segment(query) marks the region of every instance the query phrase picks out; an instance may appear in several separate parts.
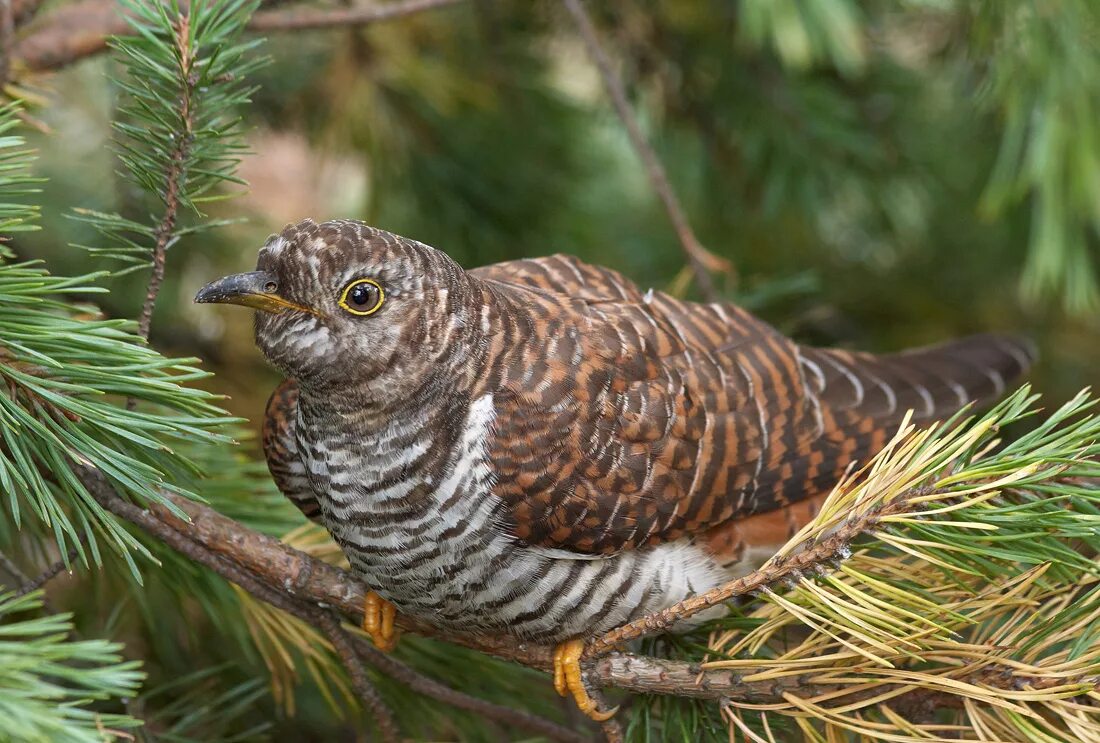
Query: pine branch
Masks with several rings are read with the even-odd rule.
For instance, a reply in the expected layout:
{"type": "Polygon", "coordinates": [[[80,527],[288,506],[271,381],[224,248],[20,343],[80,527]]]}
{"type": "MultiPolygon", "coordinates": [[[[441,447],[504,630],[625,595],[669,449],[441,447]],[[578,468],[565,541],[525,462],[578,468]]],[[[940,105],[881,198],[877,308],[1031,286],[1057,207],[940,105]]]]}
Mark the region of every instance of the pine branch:
{"type": "MultiPolygon", "coordinates": [[[[1092,404],[1085,395],[1078,395],[1035,430],[994,457],[970,460],[998,427],[1026,416],[1034,399],[1026,387],[996,407],[982,421],[970,427],[953,422],[918,433],[906,422],[885,449],[864,469],[865,479],[857,483],[853,476],[838,485],[813,522],[809,524],[760,569],[724,585],[616,629],[589,643],[584,656],[593,658],[621,644],[662,631],[709,608],[737,597],[764,591],[782,581],[798,584],[814,573],[850,555],[856,539],[873,533],[890,545],[938,565],[995,577],[998,563],[987,559],[998,554],[978,544],[980,537],[972,536],[969,546],[959,546],[950,534],[941,534],[946,546],[942,551],[927,531],[936,529],[936,515],[952,513],[973,504],[978,506],[1011,484],[1036,479],[1051,481],[1071,476],[1077,469],[1092,475],[1098,468],[1090,459],[1096,449],[1093,437],[1100,433],[1100,421],[1094,418],[1070,422],[1092,404]],[[1047,449],[1065,445],[1066,432],[1056,430],[1060,423],[1081,436],[1079,448],[1061,449],[1056,457],[1024,452],[1028,444],[1047,449]],[[900,524],[923,530],[919,549],[908,546],[911,540],[890,530],[900,524]],[[961,561],[966,552],[986,562],[983,566],[961,561]],[[944,476],[939,469],[950,465],[960,469],[944,476]],[[968,497],[951,506],[962,491],[968,497]],[[933,504],[943,507],[930,513],[933,504]]],[[[1056,541],[1072,537],[1069,530],[1044,545],[1077,569],[1090,570],[1089,561],[1056,541]]],[[[1053,529],[1066,528],[1060,521],[1063,507],[1058,501],[1032,500],[1011,508],[1034,509],[1034,518],[1041,518],[1044,507],[1050,506],[1053,529]]],[[[960,518],[965,528],[980,530],[989,515],[978,512],[971,523],[960,518]]],[[[1089,530],[1096,517],[1083,513],[1072,518],[1081,527],[1089,530]]],[[[1008,528],[1000,524],[988,526],[993,531],[1008,528]]],[[[1026,536],[1034,548],[1035,536],[1026,536]]]]}
{"type": "MultiPolygon", "coordinates": [[[[119,15],[112,0],[81,0],[57,9],[42,20],[24,37],[16,41],[12,54],[19,66],[33,72],[39,72],[60,69],[106,50],[108,37],[127,32],[126,23],[119,15]]],[[[402,18],[456,3],[461,0],[401,0],[383,5],[370,5],[328,10],[271,10],[259,12],[252,16],[246,28],[256,32],[276,32],[361,26],[402,18]]]]}
{"type": "Polygon", "coordinates": [[[248,26],[249,31],[264,32],[281,32],[359,26],[395,19],[457,4],[465,0],[401,0],[380,5],[367,5],[330,9],[303,9],[297,8],[274,10],[257,13],[248,26]]]}
{"type": "Polygon", "coordinates": [[[117,699],[133,695],[144,675],[135,661],[123,661],[120,655],[121,645],[101,641],[73,641],[67,639],[72,628],[68,615],[48,614],[31,619],[13,619],[41,607],[39,595],[16,596],[0,593],[0,666],[0,707],[3,711],[3,738],[10,740],[43,740],[94,743],[140,724],[130,716],[100,712],[89,708],[94,700],[117,699]]]}
{"type": "MultiPolygon", "coordinates": [[[[127,322],[101,319],[93,309],[61,300],[67,292],[94,294],[104,290],[91,284],[100,275],[66,278],[52,276],[33,263],[13,264],[0,254],[0,485],[6,493],[16,527],[29,513],[52,528],[60,552],[75,546],[82,560],[100,559],[94,533],[106,536],[113,548],[123,551],[142,548],[120,524],[97,505],[77,479],[66,475],[74,457],[97,469],[128,497],[143,501],[157,501],[163,489],[188,494],[177,485],[195,466],[167,445],[181,440],[227,443],[230,439],[214,430],[231,421],[216,405],[217,396],[181,385],[208,375],[189,365],[191,360],[167,360],[130,335],[127,322]],[[147,403],[148,410],[126,414],[115,403],[129,397],[147,403]],[[83,547],[87,537],[90,556],[83,547]],[[43,473],[55,474],[51,482],[43,473]]],[[[0,107],[0,235],[35,229],[36,207],[19,201],[37,191],[40,180],[29,175],[34,153],[24,148],[23,139],[10,133],[18,124],[17,107],[0,107]]]]}
{"type": "Polygon", "coordinates": [[[164,212],[154,231],[154,245],[152,253],[153,267],[138,322],[138,331],[140,336],[148,340],[153,311],[165,273],[166,250],[175,230],[179,210],[181,183],[192,145],[194,128],[193,97],[199,80],[193,71],[194,60],[192,55],[190,15],[181,14],[175,18],[174,52],[177,59],[180,94],[176,102],[179,128],[173,133],[168,165],[164,172],[164,212]]]}
{"type": "Polygon", "coordinates": [[[234,172],[246,148],[238,109],[248,102],[252,90],[242,81],[265,62],[248,54],[258,42],[240,42],[239,37],[256,4],[256,0],[195,1],[184,10],[174,6],[127,0],[128,13],[125,18],[134,35],[114,38],[109,42],[125,63],[126,76],[116,82],[126,95],[114,128],[118,135],[116,146],[128,180],[158,201],[158,214],[149,225],[116,215],[78,209],[74,218],[88,223],[109,241],[106,246],[85,247],[94,254],[130,264],[126,271],[151,266],[152,271],[139,319],[139,333],[147,339],[155,303],[164,275],[166,252],[181,239],[228,223],[204,221],[199,204],[233,196],[217,191],[227,184],[243,185],[234,172]],[[185,211],[198,219],[192,225],[182,226],[185,211]]]}
{"type": "Polygon", "coordinates": [[[664,208],[678,237],[682,249],[689,262],[695,282],[703,297],[709,302],[716,302],[721,300],[714,286],[710,271],[732,272],[732,263],[708,251],[698,240],[671,185],[663,166],[641,129],[627,99],[624,88],[599,40],[596,30],[581,0],[563,0],[564,5],[576,24],[590,57],[597,68],[606,91],[636,153],[643,165],[648,179],[664,208]]]}
{"type": "Polygon", "coordinates": [[[367,678],[361,662],[354,646],[336,618],[326,609],[319,609],[313,613],[313,623],[320,627],[349,673],[353,684],[360,699],[373,716],[374,721],[378,727],[383,741],[395,743],[402,739],[391,712],[376,690],[367,678]]]}
{"type": "Polygon", "coordinates": [[[357,650],[369,664],[378,668],[394,679],[404,684],[412,690],[448,705],[473,712],[484,718],[493,720],[562,743],[581,743],[589,738],[576,732],[527,712],[492,703],[464,693],[427,677],[397,660],[390,654],[379,651],[365,639],[357,641],[357,650]]]}
{"type": "MultiPolygon", "coordinates": [[[[76,561],[80,554],[80,549],[74,546],[67,553],[63,558],[56,561],[32,579],[27,579],[19,588],[17,593],[21,595],[35,591],[43,587],[59,574],[68,569],[76,561]]],[[[86,538],[82,537],[77,541],[82,545],[86,543],[86,538]]]]}
{"type": "Polygon", "coordinates": [[[31,585],[32,580],[23,570],[6,555],[0,551],[0,567],[12,577],[17,583],[16,588],[19,589],[19,595],[30,591],[22,591],[22,587],[31,585]]]}
{"type": "MultiPolygon", "coordinates": [[[[1005,505],[1008,513],[1029,513],[1016,526],[1069,519],[1036,541],[1054,543],[1072,533],[1071,524],[1090,525],[1092,515],[1064,510],[1059,498],[1095,495],[1080,486],[1081,477],[1096,477],[1098,417],[1072,420],[1088,403],[1083,397],[1056,412],[1032,433],[992,455],[988,435],[1000,424],[1027,414],[1031,399],[1024,390],[972,426],[945,427],[917,434],[905,430],[878,458],[863,481],[844,484],[822,508],[821,516],[778,555],[811,553],[824,562],[798,563],[806,573],[769,574],[778,585],[760,588],[760,610],[794,621],[793,602],[812,600],[804,596],[813,575],[828,567],[826,556],[844,552],[833,547],[816,554],[805,542],[824,544],[820,534],[833,531],[837,521],[877,521],[880,534],[896,540],[914,519],[926,527],[979,523],[969,509],[979,509],[997,523],[1001,507],[992,505],[1007,487],[1049,496],[1005,505]],[[786,599],[780,595],[784,576],[792,584],[786,599]],[[914,487],[932,475],[938,487],[914,487]],[[1056,467],[1034,465],[1056,461],[1056,467]]],[[[1012,688],[1029,687],[1048,700],[1095,689],[1094,652],[1075,661],[1077,670],[1054,685],[1040,668],[1013,670],[1012,658],[1001,659],[992,648],[1012,645],[992,637],[983,665],[947,665],[951,675],[942,683],[932,676],[914,686],[914,671],[891,671],[911,650],[899,649],[891,665],[879,669],[856,651],[843,656],[863,663],[855,671],[815,639],[803,652],[818,664],[815,682],[805,665],[789,674],[782,662],[759,658],[688,663],[614,653],[585,665],[590,682],[646,693],[726,700],[739,709],[752,705],[792,704],[791,699],[843,698],[843,702],[915,711],[940,702],[943,694],[979,699],[1011,698],[1012,688]],[[867,694],[867,674],[875,674],[874,694],[867,694]]],[[[257,534],[197,503],[178,502],[191,518],[189,523],[127,504],[107,493],[113,510],[268,602],[300,614],[302,605],[328,605],[351,617],[360,617],[365,588],[349,573],[301,554],[272,538],[257,534]]],[[[987,588],[984,594],[962,584],[958,608],[943,604],[940,615],[912,616],[922,630],[904,635],[903,642],[923,641],[928,659],[950,651],[955,633],[967,627],[982,627],[983,612],[1017,610],[1004,599],[1028,591],[1046,591],[1047,599],[1026,600],[1018,606],[1043,606],[1047,616],[1044,648],[1100,614],[1100,603],[1075,600],[1076,586],[1062,582],[1054,595],[1042,577],[1053,563],[987,588]]],[[[400,617],[401,627],[547,670],[551,649],[483,638],[444,634],[412,618],[400,617]]],[[[881,588],[894,579],[886,562],[864,549],[841,564],[841,577],[855,581],[874,566],[876,578],[861,579],[881,588]]],[[[935,579],[937,551],[895,568],[907,580],[935,579]]],[[[772,620],[739,643],[771,638],[784,626],[772,620]]],[[[927,590],[910,587],[906,602],[891,593],[895,606],[904,612],[908,601],[921,601],[927,590]]],[[[866,597],[854,608],[837,608],[858,622],[874,602],[866,597]]],[[[992,625],[1008,633],[1035,614],[1033,608],[1012,622],[994,621],[992,625]]],[[[852,643],[833,632],[820,636],[843,650],[852,643]]],[[[1086,589],[1098,585],[1086,572],[1086,589]]],[[[988,585],[978,573],[974,585],[988,585]]],[[[98,498],[107,484],[95,485],[98,498]]],[[[1092,542],[1100,539],[1090,526],[1092,542]]],[[[826,575],[823,586],[837,579],[826,575]]],[[[1074,500],[1077,510],[1088,503],[1074,500]]]]}

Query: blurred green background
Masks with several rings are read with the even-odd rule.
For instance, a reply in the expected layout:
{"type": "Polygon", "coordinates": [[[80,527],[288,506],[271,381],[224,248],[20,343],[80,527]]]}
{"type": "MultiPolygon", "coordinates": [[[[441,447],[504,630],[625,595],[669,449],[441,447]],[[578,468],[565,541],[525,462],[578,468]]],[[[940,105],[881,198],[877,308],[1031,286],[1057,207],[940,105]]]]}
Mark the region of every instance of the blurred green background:
{"type": "MultiPolygon", "coordinates": [[[[1093,266],[1100,220],[1100,5],[1092,1],[958,0],[612,0],[588,5],[639,117],[704,245],[732,262],[735,272],[714,277],[722,292],[801,341],[885,352],[985,330],[1025,333],[1038,341],[1043,358],[1031,378],[1050,407],[1095,381],[1100,364],[1100,309],[1093,266]]],[[[555,2],[474,0],[371,27],[273,34],[262,49],[272,60],[255,78],[254,104],[245,111],[252,151],[240,165],[249,190],[210,206],[210,217],[247,220],[174,245],[153,326],[152,344],[169,355],[199,356],[217,375],[205,383],[231,397],[226,406],[257,424],[276,376],[253,346],[248,312],[191,304],[195,290],[219,275],[250,268],[266,236],[301,218],[353,217],[441,248],[466,266],[564,251],[621,270],[644,287],[683,290],[684,254],[564,9],[555,2]]],[[[104,55],[30,82],[43,105],[29,111],[41,128],[31,136],[45,184],[41,232],[21,234],[11,247],[23,258],[44,258],[55,274],[76,274],[107,267],[73,245],[100,245],[103,239],[71,214],[74,207],[116,212],[147,222],[148,201],[120,176],[110,144],[119,91],[108,78],[121,72],[117,62],[104,55]]],[[[211,628],[197,610],[181,620],[195,636],[184,642],[176,634],[126,635],[129,653],[145,657],[154,682],[239,657],[215,638],[244,633],[241,627],[211,628]]],[[[450,675],[478,694],[508,697],[512,687],[493,684],[489,661],[427,642],[405,645],[435,677],[450,675]]],[[[351,740],[351,725],[335,722],[316,687],[299,693],[297,722],[280,723],[280,735],[351,740]]],[[[145,293],[146,273],[108,280],[113,293],[93,297],[112,316],[135,317],[145,293]]],[[[544,678],[527,673],[533,705],[556,703],[544,678]]],[[[61,608],[77,608],[86,598],[61,587],[61,608]]],[[[249,700],[262,720],[279,704],[249,700]]],[[[146,604],[159,601],[153,581],[146,604]]],[[[113,607],[115,592],[98,587],[113,607]]]]}

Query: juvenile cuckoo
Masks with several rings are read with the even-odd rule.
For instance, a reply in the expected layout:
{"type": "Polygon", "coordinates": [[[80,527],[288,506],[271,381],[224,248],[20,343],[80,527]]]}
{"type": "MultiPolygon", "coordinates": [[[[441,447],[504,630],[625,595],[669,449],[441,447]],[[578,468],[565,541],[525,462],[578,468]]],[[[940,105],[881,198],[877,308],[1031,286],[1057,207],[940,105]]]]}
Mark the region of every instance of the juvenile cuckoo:
{"type": "Polygon", "coordinates": [[[506,634],[558,645],[556,683],[596,719],[604,717],[582,687],[577,661],[585,639],[723,583],[769,555],[814,514],[814,508],[852,463],[866,462],[896,430],[907,411],[924,424],[999,395],[1033,361],[1030,344],[989,334],[884,356],[801,346],[733,304],[688,302],[638,287],[618,273],[564,255],[511,261],[469,270],[427,245],[346,219],[321,223],[305,220],[268,239],[254,272],[225,277],[201,289],[195,300],[255,307],[255,340],[266,357],[287,376],[268,403],[262,444],[280,491],[333,535],[358,575],[370,586],[366,626],[380,647],[392,645],[394,611],[407,612],[448,630],[506,634]]]}

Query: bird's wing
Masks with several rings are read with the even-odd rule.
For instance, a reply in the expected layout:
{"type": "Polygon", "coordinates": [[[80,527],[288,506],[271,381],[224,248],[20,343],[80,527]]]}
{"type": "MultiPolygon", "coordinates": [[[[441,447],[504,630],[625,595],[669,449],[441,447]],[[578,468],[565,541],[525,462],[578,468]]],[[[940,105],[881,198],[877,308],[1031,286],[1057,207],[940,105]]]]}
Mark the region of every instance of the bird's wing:
{"type": "Polygon", "coordinates": [[[319,505],[308,481],[305,468],[298,455],[295,433],[297,417],[298,385],[294,379],[286,379],[275,388],[267,403],[262,429],[262,446],[269,470],[279,490],[301,510],[303,514],[312,520],[319,522],[321,514],[319,505]]]}
{"type": "Polygon", "coordinates": [[[635,284],[617,271],[584,263],[575,257],[563,254],[557,254],[552,256],[512,260],[471,269],[469,274],[485,281],[553,297],[564,297],[587,303],[616,302],[639,302],[643,300],[643,295],[635,284]]]}
{"type": "Polygon", "coordinates": [[[778,509],[829,490],[852,462],[865,461],[893,434],[908,408],[914,408],[917,421],[944,418],[969,401],[995,395],[1031,361],[1027,346],[999,337],[982,336],[926,349],[885,356],[804,348],[735,305],[686,303],[658,292],[643,292],[619,274],[563,256],[499,264],[473,273],[510,290],[533,317],[524,346],[501,376],[490,456],[496,473],[495,492],[507,503],[516,536],[525,543],[589,554],[609,553],[703,533],[741,518],[778,509]]]}

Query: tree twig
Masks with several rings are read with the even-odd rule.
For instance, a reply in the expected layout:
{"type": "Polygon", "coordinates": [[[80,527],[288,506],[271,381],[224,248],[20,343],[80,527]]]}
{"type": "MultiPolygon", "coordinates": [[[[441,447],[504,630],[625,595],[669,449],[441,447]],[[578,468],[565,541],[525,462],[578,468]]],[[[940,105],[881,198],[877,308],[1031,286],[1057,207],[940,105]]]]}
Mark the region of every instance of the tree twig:
{"type": "MultiPolygon", "coordinates": [[[[60,8],[41,19],[14,47],[13,56],[25,68],[32,71],[45,71],[58,69],[104,51],[108,36],[126,33],[128,28],[112,0],[81,0],[60,8]]],[[[373,5],[325,10],[290,10],[276,9],[256,12],[246,27],[249,31],[272,32],[359,26],[396,19],[457,3],[462,0],[403,0],[383,5],[373,5]]]]}
{"type": "Polygon", "coordinates": [[[153,313],[165,273],[166,252],[174,232],[178,214],[184,168],[193,139],[193,103],[192,60],[190,44],[190,16],[182,12],[177,18],[175,45],[178,54],[179,76],[181,83],[179,109],[182,131],[175,132],[174,147],[170,155],[170,163],[165,174],[164,199],[165,211],[154,233],[153,266],[145,298],[138,323],[140,336],[148,340],[153,313]]]}
{"type": "Polygon", "coordinates": [[[623,743],[624,739],[624,732],[621,724],[617,718],[614,717],[601,723],[601,728],[607,743],[623,743]]]}
{"type": "Polygon", "coordinates": [[[323,632],[348,671],[353,686],[363,703],[371,713],[379,729],[382,739],[388,743],[397,743],[401,738],[399,730],[391,712],[377,691],[367,678],[366,674],[355,648],[350,639],[339,623],[327,609],[320,609],[315,612],[314,622],[323,632]]]}
{"type": "MultiPolygon", "coordinates": [[[[204,505],[172,494],[165,494],[175,506],[187,514],[189,521],[180,520],[163,507],[151,506],[150,514],[165,527],[177,530],[211,551],[229,559],[259,579],[285,593],[308,601],[332,606],[347,616],[361,620],[365,595],[368,589],[349,572],[305,554],[276,539],[250,529],[204,505]]],[[[444,635],[430,624],[399,614],[398,623],[403,629],[429,637],[436,636],[466,647],[544,670],[552,669],[552,650],[546,647],[513,642],[499,637],[467,635],[444,635]]],[[[118,514],[130,521],[132,515],[118,514]]]]}
{"type": "Polygon", "coordinates": [[[730,262],[708,251],[698,240],[673,189],[661,162],[643,133],[627,99],[623,84],[613,69],[609,58],[601,45],[594,26],[581,0],[562,0],[583,40],[588,53],[598,70],[605,90],[612,103],[618,117],[625,128],[632,146],[643,165],[650,183],[664,207],[690,265],[697,288],[707,301],[720,301],[710,272],[717,270],[728,272],[733,271],[730,262]]]}
{"type": "MultiPolygon", "coordinates": [[[[67,568],[80,554],[78,548],[74,546],[69,549],[66,557],[55,562],[34,578],[26,581],[23,584],[18,590],[19,595],[23,595],[42,587],[51,580],[67,568]]],[[[81,542],[87,538],[82,536],[81,542]]]]}
{"type": "Polygon", "coordinates": [[[524,711],[496,704],[464,693],[423,675],[390,655],[379,651],[366,641],[362,640],[357,643],[357,650],[369,664],[378,668],[394,679],[402,683],[412,690],[454,707],[470,711],[487,718],[563,743],[582,743],[590,738],[566,727],[524,711]]]}
{"type": "Polygon", "coordinates": [[[383,5],[371,5],[332,9],[295,9],[274,10],[257,13],[248,25],[249,30],[258,31],[291,31],[328,28],[336,26],[359,26],[406,16],[424,11],[456,4],[464,0],[404,0],[383,5]]]}
{"type": "Polygon", "coordinates": [[[351,644],[326,609],[311,609],[299,601],[267,585],[226,558],[204,547],[162,521],[149,511],[134,505],[121,498],[101,474],[86,467],[76,466],[74,471],[99,503],[113,513],[131,522],[191,559],[206,566],[258,598],[320,628],[325,634],[348,671],[354,687],[366,707],[374,716],[385,741],[394,743],[401,738],[391,714],[368,681],[351,644]]]}
{"type": "MultiPolygon", "coordinates": [[[[121,498],[100,472],[79,465],[73,469],[98,502],[182,554],[211,569],[261,600],[313,624],[317,606],[330,607],[349,617],[361,618],[366,587],[348,572],[300,552],[272,538],[251,530],[204,505],[173,496],[173,502],[189,515],[191,522],[181,521],[162,507],[147,511],[121,498]]],[[[588,657],[583,664],[586,677],[596,687],[615,687],[632,692],[720,700],[743,704],[786,704],[786,696],[792,693],[808,698],[825,694],[838,695],[851,687],[840,684],[817,683],[798,675],[759,681],[744,681],[761,669],[709,668],[702,664],[610,652],[598,658],[588,657]]],[[[830,538],[782,563],[702,595],[739,595],[749,585],[762,586],[828,561],[840,545],[872,526],[876,519],[905,507],[897,500],[882,509],[840,529],[830,538]]],[[[418,620],[399,614],[398,623],[405,630],[451,642],[545,671],[551,668],[551,648],[506,639],[446,634],[418,620]]],[[[915,689],[890,702],[897,709],[926,707],[931,690],[915,689]]],[[[1003,683],[1016,683],[1010,674],[1003,683]]],[[[627,635],[634,625],[625,625],[627,635]]],[[[597,643],[592,649],[604,652],[597,643]]]]}
{"type": "Polygon", "coordinates": [[[834,559],[858,536],[876,525],[880,518],[906,510],[908,498],[899,497],[880,507],[870,510],[859,518],[845,524],[825,539],[785,559],[774,560],[749,574],[703,593],[688,598],[663,610],[621,626],[590,642],[585,649],[584,657],[591,658],[600,656],[627,642],[667,630],[677,623],[738,596],[749,594],[779,582],[793,575],[810,573],[814,567],[825,564],[834,559]]]}
{"type": "Polygon", "coordinates": [[[4,553],[0,551],[0,567],[12,577],[18,583],[15,587],[17,591],[31,582],[30,577],[4,553]]]}

